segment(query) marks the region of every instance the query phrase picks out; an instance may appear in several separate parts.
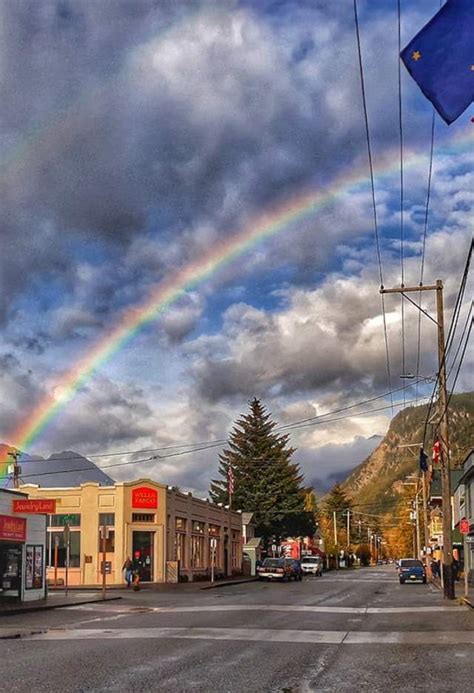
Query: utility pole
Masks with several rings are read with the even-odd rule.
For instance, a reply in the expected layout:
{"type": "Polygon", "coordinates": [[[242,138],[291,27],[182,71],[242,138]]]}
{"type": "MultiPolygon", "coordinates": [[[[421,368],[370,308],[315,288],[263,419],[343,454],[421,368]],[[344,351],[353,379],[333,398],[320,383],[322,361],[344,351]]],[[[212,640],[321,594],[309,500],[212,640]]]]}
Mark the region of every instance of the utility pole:
{"type": "Polygon", "coordinates": [[[350,542],[350,511],[351,510],[347,509],[347,544],[349,550],[350,542]]]}
{"type": "Polygon", "coordinates": [[[443,535],[443,549],[442,572],[444,598],[449,599],[455,599],[455,592],[452,567],[453,556],[452,551],[452,518],[450,468],[449,451],[446,370],[443,296],[443,284],[442,280],[437,280],[435,285],[420,285],[416,287],[404,287],[388,289],[381,288],[379,293],[399,293],[425,315],[436,324],[438,337],[438,399],[440,419],[438,423],[439,431],[442,491],[443,535]],[[406,294],[410,292],[421,292],[423,291],[436,291],[436,299],[437,318],[436,320],[406,294]]]}
{"type": "Polygon", "coordinates": [[[12,467],[13,467],[12,473],[13,477],[13,485],[15,489],[19,489],[19,476],[21,472],[21,468],[18,463],[19,455],[20,457],[20,452],[16,450],[7,452],[7,455],[13,459],[13,463],[12,467]]]}

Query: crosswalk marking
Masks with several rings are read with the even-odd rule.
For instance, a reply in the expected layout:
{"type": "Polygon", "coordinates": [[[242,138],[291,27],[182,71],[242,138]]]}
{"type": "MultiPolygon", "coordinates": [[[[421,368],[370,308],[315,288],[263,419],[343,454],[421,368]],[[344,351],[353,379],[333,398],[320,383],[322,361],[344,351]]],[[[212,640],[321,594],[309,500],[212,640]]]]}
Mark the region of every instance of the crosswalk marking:
{"type": "Polygon", "coordinates": [[[138,628],[116,629],[83,629],[51,630],[45,633],[28,636],[27,640],[77,640],[136,639],[187,639],[290,643],[313,643],[339,645],[373,644],[424,645],[474,645],[474,631],[438,631],[434,632],[418,631],[376,631],[370,632],[348,631],[330,631],[248,628],[138,628]]]}
{"type": "MultiPolygon", "coordinates": [[[[279,605],[257,604],[220,604],[218,605],[182,606],[172,607],[149,607],[141,610],[146,613],[196,613],[261,611],[270,612],[283,612],[347,614],[383,614],[424,613],[455,612],[459,611],[459,605],[447,606],[436,606],[372,607],[360,607],[321,605],[279,605]]],[[[115,605],[106,608],[110,612],[114,611],[122,613],[139,613],[135,607],[115,605]]],[[[72,606],[66,608],[70,610],[97,611],[97,608],[92,605],[72,606]]]]}

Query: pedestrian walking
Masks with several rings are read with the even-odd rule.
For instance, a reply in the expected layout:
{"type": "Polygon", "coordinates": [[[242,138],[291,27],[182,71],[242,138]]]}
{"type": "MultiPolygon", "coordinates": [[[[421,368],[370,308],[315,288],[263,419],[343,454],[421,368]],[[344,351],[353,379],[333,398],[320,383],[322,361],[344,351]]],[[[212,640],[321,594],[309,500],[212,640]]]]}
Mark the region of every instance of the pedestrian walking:
{"type": "Polygon", "coordinates": [[[457,582],[458,580],[459,582],[459,575],[460,565],[458,560],[457,559],[453,559],[452,566],[453,580],[457,582]]]}
{"type": "Polygon", "coordinates": [[[131,585],[133,576],[133,564],[129,556],[127,558],[124,563],[122,570],[124,571],[124,577],[127,584],[127,589],[129,589],[131,585]]]}

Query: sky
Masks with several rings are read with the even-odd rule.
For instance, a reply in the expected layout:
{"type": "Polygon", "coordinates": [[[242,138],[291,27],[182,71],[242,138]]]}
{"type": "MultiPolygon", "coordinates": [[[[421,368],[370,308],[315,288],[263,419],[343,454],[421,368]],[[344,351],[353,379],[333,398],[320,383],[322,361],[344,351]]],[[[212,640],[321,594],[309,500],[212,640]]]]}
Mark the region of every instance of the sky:
{"type": "MultiPolygon", "coordinates": [[[[205,495],[216,472],[219,446],[183,454],[193,443],[224,440],[251,398],[260,397],[280,426],[320,416],[403,387],[402,372],[417,372],[418,311],[405,303],[403,322],[400,296],[385,296],[390,375],[388,380],[370,180],[352,0],[181,0],[20,0],[0,3],[0,225],[3,251],[0,257],[0,442],[9,444],[40,403],[52,397],[61,405],[25,452],[46,456],[66,450],[90,456],[117,480],[149,477],[205,495]],[[159,286],[227,242],[307,197],[323,196],[326,202],[290,220],[184,291],[82,382],[73,397],[63,397],[62,379],[117,327],[128,309],[138,309],[159,286]],[[140,451],[167,447],[152,462],[140,451]]],[[[450,319],[471,239],[474,196],[473,108],[449,127],[436,115],[432,182],[424,254],[423,243],[428,180],[432,108],[403,67],[401,75],[404,182],[401,214],[397,18],[397,1],[358,0],[361,43],[375,181],[376,206],[384,286],[399,286],[403,275],[405,284],[419,284],[422,261],[424,283],[445,282],[446,320],[450,319]]],[[[393,412],[389,396],[289,431],[307,482],[323,489],[365,458],[386,431],[393,412]]],[[[430,18],[439,6],[438,0],[402,2],[402,47],[430,18]]],[[[431,321],[422,317],[419,373],[428,377],[436,372],[436,335],[431,321]]],[[[393,394],[393,402],[421,401],[433,386],[423,385],[393,394]]],[[[468,351],[455,390],[472,389],[472,355],[468,351]]],[[[434,296],[426,293],[422,305],[434,313],[434,296]]],[[[469,307],[466,300],[459,323],[467,318],[469,307]]]]}

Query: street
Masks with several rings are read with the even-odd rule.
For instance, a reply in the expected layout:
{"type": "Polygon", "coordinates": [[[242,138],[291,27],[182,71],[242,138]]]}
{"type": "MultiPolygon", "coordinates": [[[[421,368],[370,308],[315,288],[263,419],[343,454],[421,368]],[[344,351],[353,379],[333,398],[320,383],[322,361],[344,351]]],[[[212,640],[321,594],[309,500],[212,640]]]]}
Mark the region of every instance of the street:
{"type": "Polygon", "coordinates": [[[124,593],[121,600],[3,618],[3,625],[36,631],[35,635],[0,642],[0,652],[2,689],[9,691],[147,691],[152,690],[195,691],[271,691],[284,693],[312,691],[410,691],[437,690],[442,680],[444,691],[471,691],[474,678],[474,613],[456,603],[444,603],[440,592],[430,585],[412,584],[400,586],[393,565],[354,571],[325,573],[322,578],[305,578],[302,582],[275,584],[255,582],[209,590],[124,593]]]}

